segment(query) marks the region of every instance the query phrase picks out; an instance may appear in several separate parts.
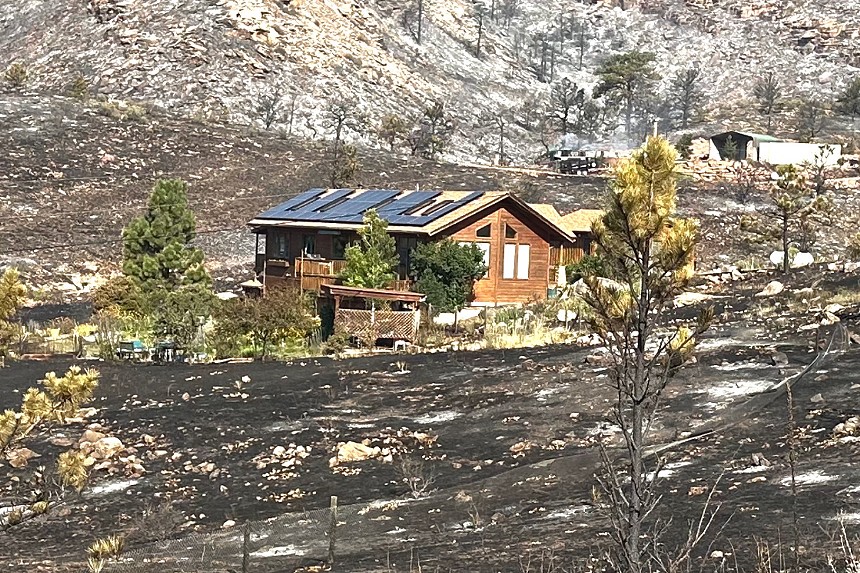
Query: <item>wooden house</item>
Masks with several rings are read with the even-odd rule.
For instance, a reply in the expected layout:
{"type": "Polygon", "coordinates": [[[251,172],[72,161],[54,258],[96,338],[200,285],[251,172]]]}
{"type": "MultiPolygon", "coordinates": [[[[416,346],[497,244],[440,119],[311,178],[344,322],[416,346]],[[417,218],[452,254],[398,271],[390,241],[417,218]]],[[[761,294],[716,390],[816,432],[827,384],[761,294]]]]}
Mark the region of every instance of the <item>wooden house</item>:
{"type": "Polygon", "coordinates": [[[265,289],[292,281],[303,289],[322,290],[323,285],[337,284],[339,275],[345,265],[344,254],[346,246],[357,240],[365,211],[373,209],[388,222],[388,231],[395,239],[400,260],[398,279],[388,288],[407,291],[411,285],[409,273],[411,252],[419,243],[448,238],[459,242],[476,244],[483,250],[489,271],[475,284],[474,305],[522,303],[532,299],[546,298],[556,279],[556,266],[576,261],[589,249],[590,229],[576,230],[550,205],[531,205],[508,192],[420,191],[354,189],[312,189],[260,214],[249,223],[257,237],[256,272],[265,289]]]}

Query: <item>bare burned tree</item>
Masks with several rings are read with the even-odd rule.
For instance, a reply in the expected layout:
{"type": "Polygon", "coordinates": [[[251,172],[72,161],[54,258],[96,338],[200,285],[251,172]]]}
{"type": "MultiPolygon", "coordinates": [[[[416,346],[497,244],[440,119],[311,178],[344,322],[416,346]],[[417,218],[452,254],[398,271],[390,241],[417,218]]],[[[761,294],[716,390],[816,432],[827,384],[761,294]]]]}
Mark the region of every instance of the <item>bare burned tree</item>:
{"type": "Polygon", "coordinates": [[[293,92],[289,94],[286,106],[286,109],[284,113],[287,123],[287,134],[292,136],[299,96],[298,92],[293,92]]]}
{"type": "Polygon", "coordinates": [[[775,73],[771,71],[766,73],[757,80],[753,88],[753,94],[757,102],[759,112],[766,118],[766,128],[768,133],[772,133],[772,124],[773,116],[782,110],[782,87],[775,73]]]}
{"type": "Polygon", "coordinates": [[[518,14],[520,8],[521,0],[500,0],[500,10],[505,27],[510,27],[513,20],[518,14]]]}
{"type": "Polygon", "coordinates": [[[677,74],[672,83],[672,95],[674,96],[676,108],[681,113],[681,128],[687,128],[691,115],[694,113],[701,102],[703,95],[700,84],[701,76],[701,70],[696,67],[690,67],[677,74]]]}
{"type": "Polygon", "coordinates": [[[481,47],[484,35],[485,27],[485,21],[488,14],[488,9],[483,0],[476,0],[474,6],[474,15],[477,25],[477,37],[475,51],[476,58],[481,58],[481,47]]]}
{"type": "Polygon", "coordinates": [[[558,123],[559,129],[562,135],[569,133],[576,117],[578,116],[585,100],[585,94],[583,89],[579,87],[568,78],[564,78],[552,87],[550,99],[550,107],[553,117],[558,123]]]}
{"type": "Polygon", "coordinates": [[[283,95],[279,87],[274,87],[267,90],[259,95],[256,110],[258,118],[262,121],[267,132],[271,127],[281,116],[283,100],[283,95]]]}
{"type": "Polygon", "coordinates": [[[425,10],[431,0],[412,0],[403,13],[404,24],[413,36],[419,45],[422,43],[424,27],[425,10]]]}
{"type": "Polygon", "coordinates": [[[797,137],[800,142],[811,142],[819,135],[823,128],[827,110],[825,105],[820,99],[814,98],[801,100],[797,108],[797,126],[796,124],[797,137]]]}
{"type": "Polygon", "coordinates": [[[633,573],[667,568],[659,560],[660,532],[647,529],[648,521],[659,500],[656,487],[662,461],[650,463],[645,453],[650,441],[648,435],[664,390],[677,370],[692,354],[697,338],[707,327],[712,317],[712,310],[705,311],[693,327],[669,327],[665,322],[665,310],[691,276],[697,229],[695,221],[676,217],[676,152],[669,142],[660,137],[650,137],[642,148],[618,166],[612,188],[608,194],[604,216],[595,223],[592,230],[612,281],[590,273],[583,277],[589,288],[584,300],[591,310],[592,326],[605,342],[613,361],[609,378],[615,393],[613,416],[622,433],[622,454],[617,457],[602,447],[603,471],[598,479],[610,503],[617,570],[633,573]]]}
{"type": "Polygon", "coordinates": [[[342,146],[344,132],[348,129],[355,131],[359,130],[362,123],[362,119],[358,113],[354,103],[345,99],[338,99],[331,102],[326,109],[326,115],[323,126],[334,131],[333,157],[333,162],[337,163],[342,146]]]}
{"type": "Polygon", "coordinates": [[[506,145],[507,129],[511,120],[511,110],[507,108],[503,108],[493,112],[484,114],[481,119],[482,126],[491,126],[496,132],[497,138],[497,145],[496,149],[497,161],[499,165],[510,165],[510,159],[506,152],[506,145]]]}

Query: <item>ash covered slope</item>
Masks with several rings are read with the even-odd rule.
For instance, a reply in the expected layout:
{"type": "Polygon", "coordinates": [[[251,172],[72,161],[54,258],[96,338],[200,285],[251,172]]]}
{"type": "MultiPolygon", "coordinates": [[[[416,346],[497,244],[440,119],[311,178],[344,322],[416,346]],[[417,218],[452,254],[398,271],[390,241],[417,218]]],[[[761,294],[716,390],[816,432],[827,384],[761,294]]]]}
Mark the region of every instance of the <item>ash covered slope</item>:
{"type": "MultiPolygon", "coordinates": [[[[417,44],[404,19],[407,2],[391,0],[81,0],[56,2],[36,0],[6,0],[0,4],[0,69],[17,60],[26,63],[34,76],[29,89],[64,92],[79,73],[100,93],[111,97],[143,101],[190,116],[226,119],[240,123],[252,122],[258,95],[278,83],[299,94],[294,132],[307,135],[324,128],[324,102],[339,98],[356,102],[373,127],[386,112],[413,118],[432,99],[447,101],[458,128],[450,147],[454,158],[491,158],[495,134],[479,120],[483,113],[548,99],[549,85],[536,79],[533,42],[537,33],[555,37],[562,14],[586,27],[583,69],[579,71],[579,50],[572,39],[561,43],[554,77],[569,75],[580,85],[593,86],[595,66],[608,55],[636,48],[656,51],[665,87],[673,73],[693,62],[701,66],[710,102],[709,117],[716,121],[748,108],[751,81],[767,69],[777,70],[797,95],[833,93],[858,63],[857,28],[845,15],[845,3],[837,0],[778,0],[735,7],[736,0],[651,0],[647,5],[626,12],[607,3],[561,5],[552,0],[522,0],[509,26],[500,20],[487,22],[481,59],[474,56],[477,27],[472,0],[428,0],[422,46],[417,44]]],[[[515,120],[508,135],[515,145],[507,152],[520,161],[540,147],[515,120]]]]}

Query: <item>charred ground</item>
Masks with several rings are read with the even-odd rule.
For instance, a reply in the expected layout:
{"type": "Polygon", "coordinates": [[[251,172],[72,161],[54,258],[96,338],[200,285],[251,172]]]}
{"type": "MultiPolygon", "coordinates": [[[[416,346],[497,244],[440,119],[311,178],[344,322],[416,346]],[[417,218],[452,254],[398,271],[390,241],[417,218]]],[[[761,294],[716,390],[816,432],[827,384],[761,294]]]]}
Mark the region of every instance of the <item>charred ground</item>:
{"type": "MultiPolygon", "coordinates": [[[[519,558],[546,549],[570,562],[610,548],[605,501],[595,494],[598,442],[612,443],[619,436],[610,419],[612,392],[606,385],[605,358],[598,348],[560,346],[523,350],[371,357],[351,360],[167,367],[97,364],[104,376],[94,405],[99,409],[85,423],[119,438],[146,469],[136,474],[120,464],[95,472],[92,488],[66,507],[7,533],[2,551],[8,565],[58,571],[79,567],[85,545],[104,532],[125,532],[130,548],[147,547],[153,536],[137,518],[149,507],[170,501],[168,536],[219,531],[226,520],[241,522],[326,507],[330,495],[339,495],[342,505],[381,503],[362,528],[347,535],[338,560],[349,571],[378,571],[391,559],[402,569],[416,552],[424,565],[442,570],[519,571],[519,558]],[[421,458],[436,476],[432,496],[399,505],[385,503],[410,497],[397,467],[398,458],[421,458]],[[359,441],[395,449],[394,464],[377,458],[329,467],[340,442],[359,441]],[[286,470],[274,452],[279,445],[293,452],[291,444],[310,448],[308,456],[286,470]],[[436,436],[432,444],[420,441],[423,435],[436,436]]],[[[717,486],[713,501],[721,505],[712,547],[699,547],[695,560],[717,568],[721,560],[707,557],[716,549],[728,556],[728,569],[753,567],[757,537],[774,544],[791,530],[786,399],[780,382],[811,364],[836,326],[805,331],[804,324],[818,324],[818,311],[792,302],[817,277],[809,272],[794,277],[783,295],[766,299],[753,296],[769,278],[764,276],[735,284],[731,305],[716,297],[720,320],[702,341],[698,361],[678,374],[669,387],[666,404],[655,426],[655,442],[676,444],[664,454],[661,517],[674,519],[667,544],[682,540],[688,521],[699,517],[707,488],[717,486]]],[[[833,427],[858,413],[853,397],[859,356],[854,348],[837,346],[793,386],[800,437],[797,504],[807,563],[821,563],[834,548],[840,510],[853,532],[856,472],[850,462],[857,446],[853,439],[838,440],[833,427]]],[[[51,369],[63,370],[71,361],[19,362],[3,372],[3,406],[13,406],[21,392],[51,369]]],[[[279,571],[325,558],[324,550],[261,553],[255,564],[262,571],[279,571]]],[[[31,447],[44,454],[51,450],[50,440],[77,435],[81,429],[72,426],[39,437],[31,447]]],[[[829,273],[816,288],[835,290],[858,281],[854,274],[829,273]]],[[[287,545],[307,534],[297,530],[281,538],[287,545]]],[[[674,319],[693,313],[683,307],[674,319]]]]}

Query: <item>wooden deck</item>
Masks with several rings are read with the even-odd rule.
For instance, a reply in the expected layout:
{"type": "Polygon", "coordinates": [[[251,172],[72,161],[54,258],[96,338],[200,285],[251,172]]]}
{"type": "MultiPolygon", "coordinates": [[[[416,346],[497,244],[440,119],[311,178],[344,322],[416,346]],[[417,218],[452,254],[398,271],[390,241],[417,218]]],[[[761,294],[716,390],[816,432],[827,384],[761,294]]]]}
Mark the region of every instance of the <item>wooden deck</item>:
{"type": "MultiPolygon", "coordinates": [[[[257,262],[261,273],[264,269],[265,284],[270,287],[286,284],[297,287],[304,291],[321,291],[324,285],[330,285],[341,284],[340,276],[346,265],[346,261],[339,259],[309,259],[297,258],[292,266],[286,261],[271,260],[257,262]]],[[[385,287],[392,290],[411,290],[412,281],[403,279],[397,279],[385,287]]]]}

